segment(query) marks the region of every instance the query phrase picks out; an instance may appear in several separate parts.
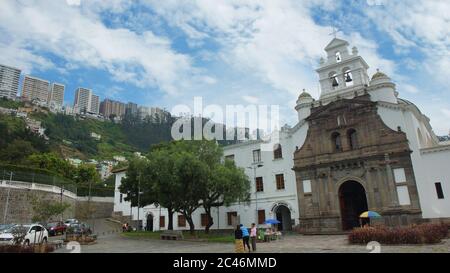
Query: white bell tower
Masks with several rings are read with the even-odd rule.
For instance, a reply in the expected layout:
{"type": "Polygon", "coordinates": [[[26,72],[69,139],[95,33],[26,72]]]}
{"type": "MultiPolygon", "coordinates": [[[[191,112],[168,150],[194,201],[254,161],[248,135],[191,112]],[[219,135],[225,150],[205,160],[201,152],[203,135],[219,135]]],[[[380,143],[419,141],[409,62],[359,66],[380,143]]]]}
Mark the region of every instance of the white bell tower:
{"type": "Polygon", "coordinates": [[[351,90],[362,87],[369,84],[369,77],[366,71],[369,67],[362,57],[358,55],[358,51],[356,47],[352,47],[352,53],[350,54],[348,50],[349,43],[341,39],[335,38],[324,48],[327,54],[327,58],[325,61],[322,57],[320,61],[320,66],[316,71],[319,75],[321,91],[320,99],[329,98],[340,95],[344,95],[351,90]]]}

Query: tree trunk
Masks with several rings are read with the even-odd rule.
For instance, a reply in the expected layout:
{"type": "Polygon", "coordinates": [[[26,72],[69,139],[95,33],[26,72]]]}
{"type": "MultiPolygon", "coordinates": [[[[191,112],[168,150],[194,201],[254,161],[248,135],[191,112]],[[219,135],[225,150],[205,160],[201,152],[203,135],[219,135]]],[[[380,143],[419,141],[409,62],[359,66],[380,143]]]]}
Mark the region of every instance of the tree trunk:
{"type": "Polygon", "coordinates": [[[209,234],[210,227],[214,224],[213,219],[211,215],[211,207],[204,207],[205,211],[205,214],[206,212],[208,218],[208,222],[205,228],[205,234],[209,234]]]}
{"type": "Polygon", "coordinates": [[[173,230],[173,216],[174,212],[173,210],[168,208],[168,218],[169,216],[168,223],[168,230],[173,230]]]}
{"type": "Polygon", "coordinates": [[[190,234],[193,235],[195,234],[195,226],[191,215],[189,216],[185,215],[186,220],[188,223],[190,227],[190,234]]]}

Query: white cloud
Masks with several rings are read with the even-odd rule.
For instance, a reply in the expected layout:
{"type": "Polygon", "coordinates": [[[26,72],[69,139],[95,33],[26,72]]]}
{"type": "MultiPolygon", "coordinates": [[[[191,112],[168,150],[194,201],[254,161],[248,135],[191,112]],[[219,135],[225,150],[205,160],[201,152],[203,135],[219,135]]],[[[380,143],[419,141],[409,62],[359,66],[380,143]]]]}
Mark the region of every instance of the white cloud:
{"type": "MultiPolygon", "coordinates": [[[[188,55],[178,53],[171,48],[171,41],[165,37],[157,36],[149,30],[139,35],[125,28],[112,29],[105,26],[99,18],[91,13],[83,13],[83,8],[72,7],[61,1],[7,1],[2,3],[0,11],[0,29],[3,35],[13,40],[12,44],[8,46],[9,41],[0,40],[0,46],[9,50],[9,60],[2,56],[2,61],[10,63],[29,71],[34,69],[51,67],[50,61],[38,56],[46,52],[56,55],[77,66],[104,69],[110,72],[115,80],[133,83],[141,87],[157,87],[170,94],[177,94],[183,81],[189,81],[198,71],[192,68],[191,59],[188,55]],[[23,58],[14,58],[19,52],[23,58]]],[[[92,1],[90,5],[94,2],[105,3],[96,8],[101,9],[110,8],[114,11],[120,11],[130,1],[113,1],[108,4],[104,1],[92,1]]],[[[82,2],[81,7],[86,3],[82,2]]]]}

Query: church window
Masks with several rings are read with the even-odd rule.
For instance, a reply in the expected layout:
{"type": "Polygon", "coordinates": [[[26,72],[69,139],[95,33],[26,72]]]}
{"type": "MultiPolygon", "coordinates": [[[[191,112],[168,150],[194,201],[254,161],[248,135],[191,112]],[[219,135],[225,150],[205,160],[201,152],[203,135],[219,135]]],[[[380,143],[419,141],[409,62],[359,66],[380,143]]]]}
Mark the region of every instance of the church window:
{"type": "Polygon", "coordinates": [[[204,213],[202,213],[201,216],[201,225],[202,227],[206,227],[208,224],[209,223],[208,214],[204,213]]]}
{"type": "Polygon", "coordinates": [[[282,148],[280,144],[276,144],[274,148],[274,159],[278,159],[282,158],[282,148]]]}
{"type": "Polygon", "coordinates": [[[120,201],[118,202],[122,203],[123,199],[123,194],[120,194],[120,201]]]}
{"type": "Polygon", "coordinates": [[[404,168],[398,168],[393,170],[394,172],[394,178],[396,183],[402,183],[406,182],[406,177],[404,168]]]}
{"type": "Polygon", "coordinates": [[[312,192],[311,187],[311,181],[309,180],[303,180],[303,191],[306,195],[306,193],[310,193],[312,192]]]}
{"type": "Polygon", "coordinates": [[[281,190],[285,189],[284,175],[282,174],[277,174],[276,177],[276,184],[277,190],[281,190]]]}
{"type": "Polygon", "coordinates": [[[411,204],[410,199],[409,193],[408,191],[408,187],[406,186],[397,186],[397,191],[399,203],[399,205],[409,205],[411,204]]]}
{"type": "Polygon", "coordinates": [[[349,143],[351,149],[357,149],[357,135],[355,130],[353,129],[349,129],[347,135],[348,135],[348,139],[349,143]]]}
{"type": "Polygon", "coordinates": [[[235,158],[234,154],[232,155],[226,155],[225,158],[226,160],[233,161],[234,163],[234,158],[235,158]]]}
{"type": "Polygon", "coordinates": [[[256,178],[256,182],[255,189],[256,187],[256,192],[263,192],[264,190],[263,179],[262,177],[258,177],[256,178]]]}
{"type": "Polygon", "coordinates": [[[264,224],[265,220],[266,222],[265,215],[265,210],[258,210],[258,224],[264,224]]]}
{"type": "Polygon", "coordinates": [[[335,57],[336,55],[336,61],[337,63],[341,62],[342,58],[341,57],[341,53],[340,52],[336,52],[335,57]]]}
{"type": "Polygon", "coordinates": [[[444,199],[444,195],[441,183],[440,182],[436,182],[435,185],[437,195],[438,199],[444,199]]]}
{"type": "Polygon", "coordinates": [[[233,224],[233,220],[237,220],[237,212],[235,211],[231,212],[227,212],[227,222],[228,226],[232,226],[233,224]]]}
{"type": "Polygon", "coordinates": [[[341,138],[339,133],[336,132],[332,134],[332,143],[334,147],[334,150],[338,152],[343,150],[342,149],[341,138]]]}
{"type": "Polygon", "coordinates": [[[186,227],[186,219],[184,215],[178,215],[178,227],[186,227]]]}
{"type": "Polygon", "coordinates": [[[258,150],[254,150],[253,153],[253,161],[254,163],[258,163],[261,162],[261,151],[259,148],[258,150]]]}

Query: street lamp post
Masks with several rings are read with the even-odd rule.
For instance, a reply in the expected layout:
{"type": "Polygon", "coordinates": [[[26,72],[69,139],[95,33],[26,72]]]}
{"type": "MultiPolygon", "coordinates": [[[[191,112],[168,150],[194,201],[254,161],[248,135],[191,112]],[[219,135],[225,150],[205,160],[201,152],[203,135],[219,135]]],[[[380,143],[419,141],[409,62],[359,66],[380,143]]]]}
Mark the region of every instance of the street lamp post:
{"type": "MultiPolygon", "coordinates": [[[[3,223],[6,224],[7,217],[7,213],[9,204],[10,193],[11,189],[11,184],[8,188],[7,199],[6,198],[6,203],[4,211],[4,216],[3,223]]],[[[10,172],[10,185],[12,181],[13,172],[10,172]]]]}
{"type": "Polygon", "coordinates": [[[253,169],[254,178],[255,190],[255,205],[256,209],[255,214],[255,224],[259,223],[258,222],[258,198],[257,193],[258,193],[256,177],[256,169],[264,166],[260,163],[258,164],[254,164],[251,166],[246,168],[253,169]]]}

